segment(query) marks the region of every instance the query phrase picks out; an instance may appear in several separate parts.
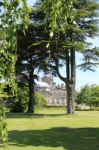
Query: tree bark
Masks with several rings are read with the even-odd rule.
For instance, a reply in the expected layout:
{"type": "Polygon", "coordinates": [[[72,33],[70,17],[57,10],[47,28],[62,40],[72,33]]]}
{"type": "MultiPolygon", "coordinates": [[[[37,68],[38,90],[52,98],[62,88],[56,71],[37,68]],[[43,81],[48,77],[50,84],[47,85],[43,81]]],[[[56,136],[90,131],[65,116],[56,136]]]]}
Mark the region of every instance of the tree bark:
{"type": "Polygon", "coordinates": [[[34,81],[33,72],[31,72],[29,78],[29,96],[28,107],[28,111],[26,112],[30,113],[34,113],[34,106],[35,102],[34,93],[34,81]]]}
{"type": "Polygon", "coordinates": [[[73,96],[73,90],[72,85],[69,84],[65,87],[67,87],[67,114],[74,114],[75,113],[74,104],[74,100],[72,94],[73,96]]]}
{"type": "Polygon", "coordinates": [[[75,104],[76,92],[75,88],[76,80],[76,66],[75,55],[75,51],[73,50],[71,50],[71,76],[72,90],[72,97],[73,107],[72,105],[73,109],[73,113],[75,113],[75,104]]]}
{"type": "Polygon", "coordinates": [[[67,80],[66,84],[67,96],[67,114],[74,114],[75,112],[75,77],[76,73],[75,68],[76,70],[75,65],[75,51],[71,50],[71,51],[68,50],[66,54],[66,68],[67,80]]]}

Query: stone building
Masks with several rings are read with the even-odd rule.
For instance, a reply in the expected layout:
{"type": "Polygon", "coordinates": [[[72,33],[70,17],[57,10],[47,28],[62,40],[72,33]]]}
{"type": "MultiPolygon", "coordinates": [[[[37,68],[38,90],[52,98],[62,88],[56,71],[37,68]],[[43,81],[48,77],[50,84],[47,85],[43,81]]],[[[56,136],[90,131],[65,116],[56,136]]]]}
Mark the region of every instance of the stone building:
{"type": "Polygon", "coordinates": [[[55,82],[53,82],[53,79],[51,75],[48,74],[46,75],[42,78],[42,81],[38,82],[36,82],[36,85],[35,90],[40,92],[47,100],[48,101],[48,105],[53,106],[66,106],[66,89],[64,84],[58,84],[57,86],[55,82]]]}

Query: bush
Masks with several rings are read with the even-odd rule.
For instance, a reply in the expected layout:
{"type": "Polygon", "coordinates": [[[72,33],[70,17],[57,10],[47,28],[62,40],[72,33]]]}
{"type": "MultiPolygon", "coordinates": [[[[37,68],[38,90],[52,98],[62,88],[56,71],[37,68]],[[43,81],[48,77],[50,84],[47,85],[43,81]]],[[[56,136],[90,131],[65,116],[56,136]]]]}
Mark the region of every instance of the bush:
{"type": "Polygon", "coordinates": [[[24,107],[21,101],[16,101],[13,105],[13,107],[9,110],[12,112],[24,112],[24,107]]]}
{"type": "MultiPolygon", "coordinates": [[[[17,97],[14,101],[13,99],[12,105],[10,109],[11,112],[23,112],[27,111],[28,99],[29,99],[28,94],[28,88],[24,87],[18,87],[18,90],[17,97]]],[[[35,95],[35,103],[36,101],[35,107],[38,108],[46,107],[47,105],[47,101],[43,95],[40,94],[42,93],[36,92],[35,95]]]]}
{"type": "Polygon", "coordinates": [[[26,111],[27,107],[28,97],[28,89],[25,87],[18,87],[17,97],[16,100],[13,100],[12,106],[10,110],[12,112],[22,112],[26,111]]]}
{"type": "Polygon", "coordinates": [[[42,93],[36,92],[35,95],[36,107],[39,108],[46,107],[47,105],[47,101],[43,95],[40,94],[42,93]]]}

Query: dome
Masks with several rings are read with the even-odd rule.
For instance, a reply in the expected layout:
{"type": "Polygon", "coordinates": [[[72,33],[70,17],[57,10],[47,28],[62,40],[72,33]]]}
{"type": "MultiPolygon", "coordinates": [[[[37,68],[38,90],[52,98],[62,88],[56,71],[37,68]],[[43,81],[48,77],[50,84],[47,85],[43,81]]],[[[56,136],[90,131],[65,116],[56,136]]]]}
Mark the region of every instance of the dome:
{"type": "Polygon", "coordinates": [[[49,88],[51,87],[47,84],[49,83],[39,81],[35,81],[37,87],[45,88],[49,88]]]}
{"type": "Polygon", "coordinates": [[[46,74],[45,77],[50,78],[52,78],[52,75],[50,74],[46,74]]]}

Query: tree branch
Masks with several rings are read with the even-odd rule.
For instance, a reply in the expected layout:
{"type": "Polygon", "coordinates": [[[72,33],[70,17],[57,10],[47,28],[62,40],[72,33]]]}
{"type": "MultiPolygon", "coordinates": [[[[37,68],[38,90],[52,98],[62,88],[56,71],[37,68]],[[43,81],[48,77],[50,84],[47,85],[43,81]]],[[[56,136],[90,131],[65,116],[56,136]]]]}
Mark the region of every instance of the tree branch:
{"type": "Polygon", "coordinates": [[[52,54],[52,57],[55,63],[55,64],[54,68],[59,78],[66,83],[67,82],[67,78],[63,77],[60,73],[59,68],[59,62],[57,58],[56,58],[54,54],[52,54]]]}

